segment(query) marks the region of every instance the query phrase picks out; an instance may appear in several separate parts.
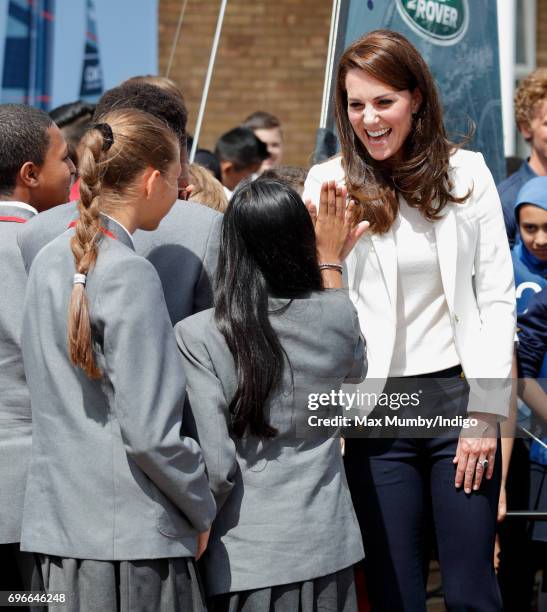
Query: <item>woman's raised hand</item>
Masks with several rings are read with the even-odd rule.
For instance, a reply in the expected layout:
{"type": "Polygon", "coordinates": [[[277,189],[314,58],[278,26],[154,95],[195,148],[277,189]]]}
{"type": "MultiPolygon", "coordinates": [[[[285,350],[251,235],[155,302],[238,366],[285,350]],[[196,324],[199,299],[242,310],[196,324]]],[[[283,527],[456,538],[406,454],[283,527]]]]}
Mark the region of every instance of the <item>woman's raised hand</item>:
{"type": "Polygon", "coordinates": [[[346,206],[347,191],[345,187],[337,186],[335,181],[330,181],[322,184],[320,195],[319,212],[312,202],[307,200],[306,205],[309,211],[315,228],[319,260],[323,263],[341,263],[347,256],[358,240],[369,227],[369,223],[365,221],[355,222],[356,204],[352,199],[346,206]]]}

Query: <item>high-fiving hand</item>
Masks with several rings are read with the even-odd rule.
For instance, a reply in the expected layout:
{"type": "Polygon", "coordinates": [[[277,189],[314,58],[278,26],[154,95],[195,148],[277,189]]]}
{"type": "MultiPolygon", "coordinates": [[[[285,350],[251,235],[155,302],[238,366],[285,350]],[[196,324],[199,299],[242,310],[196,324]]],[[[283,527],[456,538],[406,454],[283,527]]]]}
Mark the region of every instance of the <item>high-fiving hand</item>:
{"type": "Polygon", "coordinates": [[[370,226],[368,221],[356,222],[357,204],[352,199],[347,204],[347,189],[336,185],[336,181],[330,181],[322,184],[320,195],[319,210],[315,204],[308,200],[306,204],[315,228],[318,254],[320,261],[332,263],[341,263],[347,256],[353,248],[358,240],[370,226]]]}

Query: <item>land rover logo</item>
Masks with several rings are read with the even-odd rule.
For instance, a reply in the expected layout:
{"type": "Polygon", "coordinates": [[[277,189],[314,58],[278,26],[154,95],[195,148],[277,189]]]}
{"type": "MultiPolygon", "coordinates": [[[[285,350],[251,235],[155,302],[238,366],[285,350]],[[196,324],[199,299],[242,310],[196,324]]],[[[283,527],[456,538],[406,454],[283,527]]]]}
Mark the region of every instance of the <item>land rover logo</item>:
{"type": "Polygon", "coordinates": [[[398,11],[403,19],[416,33],[434,43],[441,45],[451,45],[457,43],[464,35],[468,27],[469,11],[467,0],[396,0],[398,11]]]}

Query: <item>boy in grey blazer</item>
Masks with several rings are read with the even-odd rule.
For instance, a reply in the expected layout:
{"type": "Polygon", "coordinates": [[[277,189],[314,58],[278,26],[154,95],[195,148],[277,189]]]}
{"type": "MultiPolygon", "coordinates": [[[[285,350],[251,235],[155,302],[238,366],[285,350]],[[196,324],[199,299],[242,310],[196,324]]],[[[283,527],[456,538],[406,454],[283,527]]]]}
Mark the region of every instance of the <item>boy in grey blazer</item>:
{"type": "MultiPolygon", "coordinates": [[[[156,230],[149,232],[138,230],[133,234],[136,252],[150,261],[156,269],[161,280],[170,317],[173,324],[194,313],[210,307],[212,303],[211,279],[216,268],[222,215],[204,206],[178,200],[156,230]]],[[[95,119],[113,109],[134,108],[148,112],[165,121],[181,142],[181,174],[179,185],[183,191],[187,183],[188,173],[186,150],[186,110],[182,101],[169,92],[147,83],[131,82],[107,91],[97,104],[95,119]]],[[[52,240],[64,232],[77,216],[77,207],[75,201],[51,210],[35,219],[19,234],[18,241],[27,273],[37,253],[52,240]]]]}
{"type": "Polygon", "coordinates": [[[8,573],[2,576],[0,590],[26,589],[31,588],[32,556],[19,552],[19,546],[26,476],[30,457],[32,431],[30,401],[23,366],[20,342],[23,305],[27,277],[17,245],[17,236],[22,227],[40,211],[65,201],[70,187],[71,177],[75,170],[69,157],[66,143],[60,131],[46,113],[24,105],[0,105],[0,261],[0,288],[0,422],[0,548],[3,567],[8,568],[8,573]],[[22,583],[16,573],[16,567],[20,568],[22,583]]]}

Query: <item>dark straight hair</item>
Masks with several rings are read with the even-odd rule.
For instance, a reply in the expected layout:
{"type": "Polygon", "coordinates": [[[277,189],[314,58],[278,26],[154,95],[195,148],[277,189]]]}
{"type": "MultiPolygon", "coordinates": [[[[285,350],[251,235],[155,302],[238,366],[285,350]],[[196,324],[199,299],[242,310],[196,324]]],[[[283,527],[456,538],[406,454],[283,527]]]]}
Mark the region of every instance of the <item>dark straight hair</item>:
{"type": "Polygon", "coordinates": [[[268,317],[268,296],[295,298],[323,288],[317,257],[315,233],[309,214],[299,195],[288,186],[275,180],[260,178],[254,181],[245,181],[233,194],[223,220],[215,299],[215,320],[234,358],[237,376],[237,388],[229,406],[233,431],[238,438],[248,433],[264,438],[273,437],[278,432],[267,421],[264,414],[264,406],[270,394],[280,382],[286,356],[268,317]]]}

